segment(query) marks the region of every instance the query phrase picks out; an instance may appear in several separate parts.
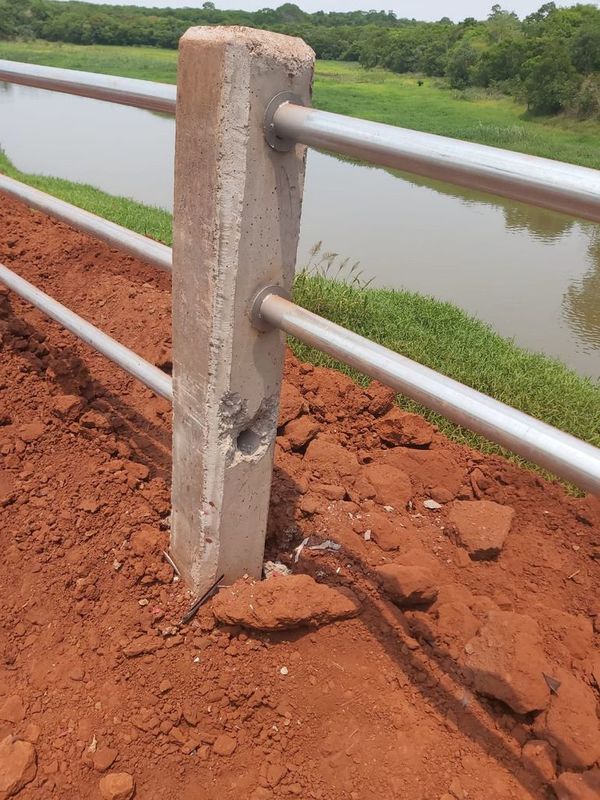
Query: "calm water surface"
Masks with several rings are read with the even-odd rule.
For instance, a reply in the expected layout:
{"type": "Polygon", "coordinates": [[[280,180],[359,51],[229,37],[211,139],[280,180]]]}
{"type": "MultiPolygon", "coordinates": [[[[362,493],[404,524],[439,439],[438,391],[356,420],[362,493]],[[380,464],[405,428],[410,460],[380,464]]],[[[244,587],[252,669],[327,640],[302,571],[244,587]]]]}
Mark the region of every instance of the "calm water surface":
{"type": "MultiPolygon", "coordinates": [[[[431,181],[421,180],[347,162],[313,151],[309,152],[298,262],[300,267],[308,263],[312,246],[321,241],[323,249],[360,262],[363,276],[381,287],[406,288],[453,302],[528,349],[556,356],[584,375],[600,378],[600,227],[562,215],[431,181]]],[[[19,169],[88,183],[113,194],[131,197],[144,203],[172,209],[174,124],[170,117],[91,100],[0,83],[0,146],[19,169]]]]}

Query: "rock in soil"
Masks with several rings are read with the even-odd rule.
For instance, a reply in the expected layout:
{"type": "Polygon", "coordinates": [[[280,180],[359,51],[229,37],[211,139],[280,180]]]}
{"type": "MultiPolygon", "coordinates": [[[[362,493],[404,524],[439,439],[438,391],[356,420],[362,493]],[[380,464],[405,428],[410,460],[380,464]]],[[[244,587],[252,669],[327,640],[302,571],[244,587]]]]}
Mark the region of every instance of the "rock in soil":
{"type": "Polygon", "coordinates": [[[522,752],[522,760],[524,764],[534,775],[537,774],[541,778],[548,783],[552,782],[556,776],[556,752],[547,741],[532,739],[525,743],[522,752]]]}
{"type": "Polygon", "coordinates": [[[17,695],[12,695],[5,699],[3,703],[0,706],[0,720],[16,723],[22,722],[25,717],[25,709],[21,697],[17,695]]]}
{"type": "Polygon", "coordinates": [[[536,719],[535,730],[537,735],[548,740],[557,750],[560,764],[566,769],[582,769],[592,766],[600,757],[600,725],[596,711],[596,696],[593,690],[567,670],[560,668],[554,670],[552,676],[561,682],[556,692],[553,696],[547,711],[536,719]]]}
{"type": "Polygon", "coordinates": [[[389,506],[399,510],[404,508],[413,495],[413,488],[410,478],[407,473],[392,466],[381,464],[369,464],[364,466],[362,475],[370,485],[375,489],[375,500],[383,506],[389,506]]]}
{"type": "Polygon", "coordinates": [[[237,581],[233,586],[221,590],[212,603],[213,614],[219,622],[266,631],[284,630],[307,626],[317,626],[356,616],[361,610],[360,602],[353,593],[343,588],[337,589],[318,583],[307,575],[275,576],[266,581],[256,582],[250,579],[237,581]]]}
{"type": "Polygon", "coordinates": [[[465,663],[471,671],[475,690],[483,695],[501,700],[520,715],[545,709],[550,699],[550,692],[543,675],[550,670],[542,646],[542,638],[538,625],[531,617],[507,611],[491,611],[476,636],[465,645],[465,663]]]}
{"type": "Polygon", "coordinates": [[[421,417],[415,414],[403,412],[397,407],[376,421],[373,426],[373,430],[380,437],[381,441],[390,446],[400,446],[420,448],[426,448],[430,446],[436,429],[421,417]]]}
{"type": "Polygon", "coordinates": [[[416,606],[431,603],[436,599],[438,590],[433,573],[428,567],[408,566],[397,564],[387,564],[376,568],[376,572],[381,580],[383,586],[393,602],[402,607],[416,606]]]}
{"type": "Polygon", "coordinates": [[[465,548],[472,560],[486,560],[495,558],[500,554],[510,530],[515,513],[513,508],[490,501],[485,500],[473,501],[465,501],[457,500],[451,506],[448,519],[450,523],[448,530],[451,537],[455,539],[456,543],[465,548]]]}
{"type": "Polygon", "coordinates": [[[598,800],[600,797],[600,768],[595,768],[581,774],[564,772],[553,785],[558,800],[598,800]]]}
{"type": "Polygon", "coordinates": [[[104,800],[129,800],[135,795],[135,784],[133,776],[131,774],[123,772],[118,773],[114,772],[106,775],[100,780],[99,784],[100,794],[104,800]]]}
{"type": "Polygon", "coordinates": [[[37,769],[36,764],[36,751],[31,743],[15,739],[11,734],[0,742],[0,800],[6,800],[15,795],[35,778],[37,769]]]}
{"type": "Polygon", "coordinates": [[[116,749],[107,747],[102,747],[97,749],[93,756],[93,765],[96,770],[100,772],[104,772],[110,768],[118,756],[118,752],[116,749]]]}

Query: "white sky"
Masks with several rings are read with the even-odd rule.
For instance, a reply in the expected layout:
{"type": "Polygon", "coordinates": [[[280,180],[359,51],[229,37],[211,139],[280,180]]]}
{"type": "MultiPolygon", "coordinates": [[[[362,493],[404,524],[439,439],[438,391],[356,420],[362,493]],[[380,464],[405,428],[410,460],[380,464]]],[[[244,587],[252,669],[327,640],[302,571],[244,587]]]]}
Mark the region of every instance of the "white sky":
{"type": "MultiPolygon", "coordinates": [[[[495,0],[378,0],[316,0],[296,0],[296,4],[306,11],[324,10],[329,11],[343,11],[374,8],[395,11],[398,16],[427,20],[437,20],[444,16],[459,21],[466,17],[485,18],[495,0]]],[[[216,8],[256,10],[267,7],[276,7],[282,4],[283,0],[215,0],[216,8]]],[[[201,7],[203,0],[112,0],[113,3],[160,7],[201,7]]],[[[522,17],[538,9],[546,0],[506,0],[500,3],[505,9],[515,12],[522,17]]],[[[570,2],[558,2],[557,5],[573,5],[577,0],[570,2]]],[[[91,0],[91,2],[102,2],[102,0],[91,0]]]]}

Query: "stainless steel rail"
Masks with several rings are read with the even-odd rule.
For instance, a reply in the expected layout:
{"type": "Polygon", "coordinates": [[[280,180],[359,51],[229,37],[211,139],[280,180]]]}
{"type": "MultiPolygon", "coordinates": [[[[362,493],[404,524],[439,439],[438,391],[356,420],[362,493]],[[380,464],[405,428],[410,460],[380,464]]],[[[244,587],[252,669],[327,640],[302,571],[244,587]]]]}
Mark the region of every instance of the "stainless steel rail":
{"type": "Polygon", "coordinates": [[[96,99],[149,110],[175,114],[176,86],[162,83],[105,75],[83,71],[71,70],[4,60],[0,60],[0,81],[4,81],[44,89],[96,99]]]}
{"type": "Polygon", "coordinates": [[[478,144],[354,118],[282,102],[272,114],[273,131],[282,141],[300,142],[310,146],[364,160],[371,163],[487,192],[594,221],[600,221],[600,171],[478,144]]]}
{"type": "Polygon", "coordinates": [[[275,293],[258,296],[259,305],[255,313],[265,322],[338,359],[468,429],[478,433],[579,487],[600,496],[600,450],[574,437],[529,416],[314,314],[275,293]]]}
{"type": "Polygon", "coordinates": [[[118,342],[4,266],[0,263],[0,282],[51,318],[137,379],[157,394],[172,401],[173,397],[172,379],[155,366],[143,359],[131,350],[118,342]]]}
{"type": "Polygon", "coordinates": [[[0,192],[20,201],[65,223],[110,245],[126,252],[165,271],[172,271],[172,251],[169,247],[102,218],[6,176],[0,174],[0,192]]]}

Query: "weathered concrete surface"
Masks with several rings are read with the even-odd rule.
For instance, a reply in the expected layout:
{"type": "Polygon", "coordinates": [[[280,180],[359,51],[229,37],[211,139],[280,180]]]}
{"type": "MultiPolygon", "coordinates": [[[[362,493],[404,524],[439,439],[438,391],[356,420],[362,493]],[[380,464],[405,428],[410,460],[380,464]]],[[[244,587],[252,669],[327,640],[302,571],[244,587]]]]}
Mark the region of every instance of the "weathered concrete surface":
{"type": "Polygon", "coordinates": [[[263,116],[269,100],[282,91],[292,91],[309,103],[314,54],[303,41],[257,29],[192,27],[181,39],[178,84],[174,215],[173,324],[174,409],[172,553],[186,580],[199,592],[223,571],[227,582],[247,573],[258,577],[261,571],[283,359],[283,336],[277,331],[261,333],[252,328],[248,315],[251,300],[261,286],[274,283],[290,289],[294,273],[303,186],[305,148],[299,145],[284,154],[270,149],[263,136],[263,116]]]}

